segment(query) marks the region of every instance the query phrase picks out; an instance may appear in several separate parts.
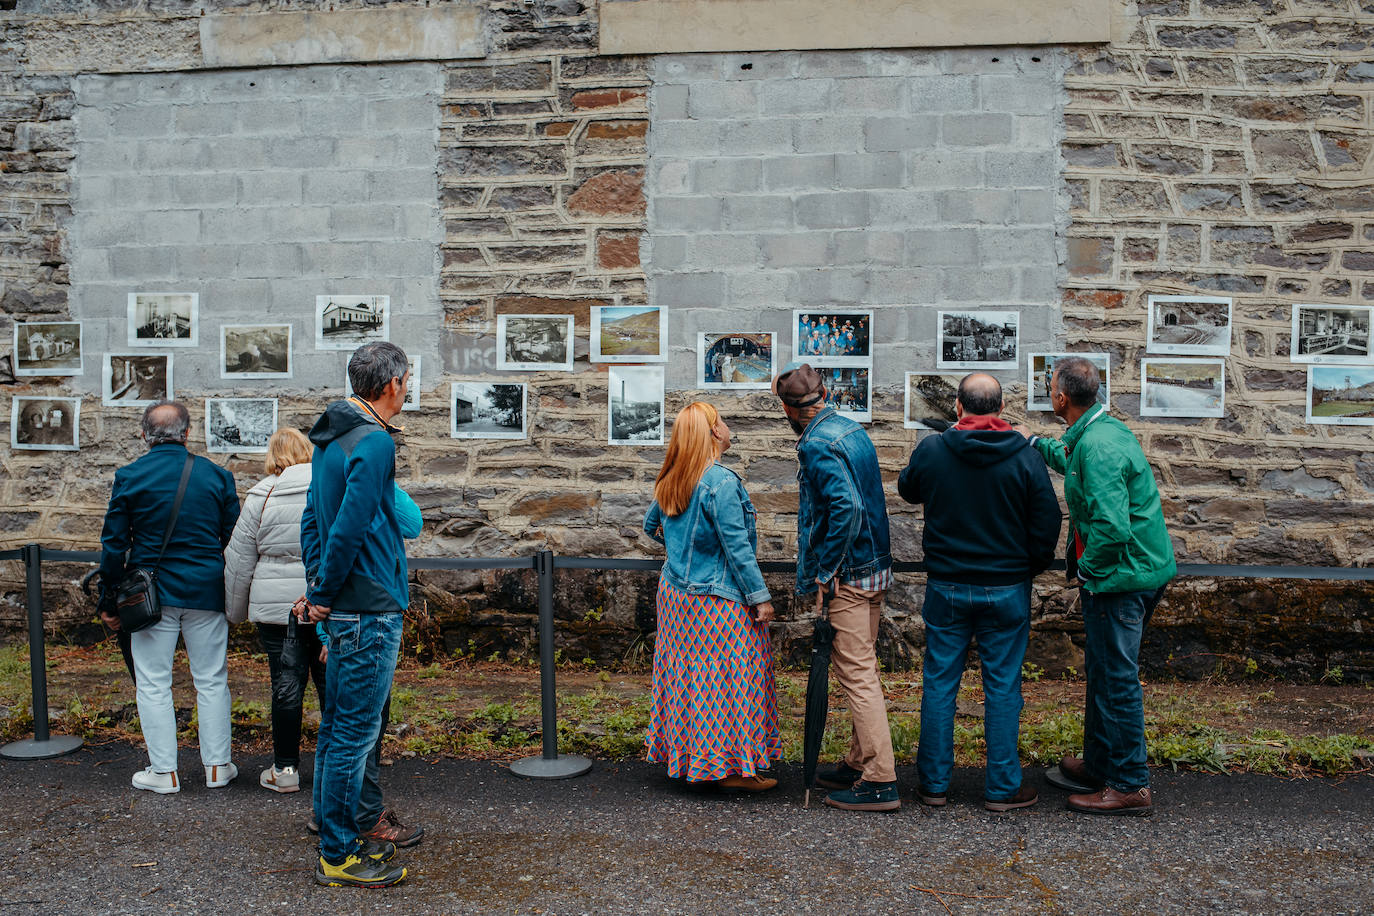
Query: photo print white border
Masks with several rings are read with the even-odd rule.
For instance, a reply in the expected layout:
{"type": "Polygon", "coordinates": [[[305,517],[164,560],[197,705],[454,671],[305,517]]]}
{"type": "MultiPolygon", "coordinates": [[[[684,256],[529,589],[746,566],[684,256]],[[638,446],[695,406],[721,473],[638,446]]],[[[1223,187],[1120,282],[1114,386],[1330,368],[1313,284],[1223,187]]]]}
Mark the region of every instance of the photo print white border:
{"type": "Polygon", "coordinates": [[[1146,352],[1162,354],[1214,356],[1224,357],[1229,355],[1231,347],[1233,320],[1233,301],[1231,297],[1225,297],[1194,295],[1152,295],[1147,297],[1147,329],[1146,352]],[[1169,302],[1183,302],[1202,303],[1212,305],[1224,305],[1226,309],[1226,341],[1221,344],[1189,344],[1160,342],[1156,340],[1156,304],[1169,302]]]}
{"type": "Polygon", "coordinates": [[[665,387],[665,371],[663,366],[621,366],[613,365],[608,369],[607,400],[608,443],[612,445],[644,446],[663,445],[666,422],[665,387]],[[634,438],[618,439],[614,437],[614,400],[612,393],[621,381],[636,375],[657,383],[659,416],[657,439],[638,439],[634,438]]]}
{"type": "Polygon", "coordinates": [[[26,396],[12,396],[10,448],[16,451],[80,451],[80,413],[81,399],[76,397],[26,396]],[[72,442],[68,444],[22,444],[18,441],[19,423],[23,402],[37,402],[35,401],[61,402],[71,408],[72,424],[72,442]]]}
{"type": "Polygon", "coordinates": [[[871,365],[873,348],[875,341],[874,310],[847,308],[837,306],[829,308],[794,309],[792,313],[791,332],[792,343],[790,361],[797,361],[810,364],[815,368],[841,366],[855,367],[871,365]],[[802,316],[842,317],[848,319],[865,318],[868,330],[868,347],[866,353],[835,356],[805,354],[801,352],[803,343],[800,332],[800,323],[802,316]]]}
{"type": "MultiPolygon", "coordinates": [[[[1313,413],[1313,392],[1318,375],[1328,376],[1343,383],[1347,376],[1356,388],[1374,384],[1374,366],[1357,367],[1345,366],[1309,366],[1307,372],[1306,395],[1305,399],[1306,423],[1320,425],[1374,426],[1374,416],[1366,417],[1318,416],[1313,413]]],[[[1374,401],[1370,402],[1370,409],[1374,413],[1374,401]]]]}
{"type": "Polygon", "coordinates": [[[772,381],[777,374],[777,355],[778,333],[771,331],[753,331],[745,332],[733,331],[731,332],[698,332],[696,354],[696,388],[703,390],[770,390],[772,381]],[[768,378],[760,382],[707,382],[705,362],[708,350],[722,339],[727,337],[768,338],[769,354],[768,378]],[[707,338],[712,338],[709,344],[707,338]]]}
{"type": "MultiPolygon", "coordinates": [[[[907,429],[943,431],[919,421],[911,419],[911,404],[912,379],[917,378],[933,377],[945,380],[952,388],[956,400],[958,385],[962,377],[952,373],[932,372],[915,372],[907,371],[904,376],[903,423],[903,427],[907,429]]],[[[948,422],[952,427],[957,420],[952,414],[948,422]]],[[[951,401],[951,411],[955,403],[951,401]]]]}
{"type": "MultiPolygon", "coordinates": [[[[668,310],[661,306],[623,306],[592,306],[590,311],[589,360],[595,363],[644,363],[667,362],[668,310]],[[655,354],[605,354],[601,348],[602,318],[603,312],[618,309],[637,309],[642,312],[657,311],[658,348],[655,354]]],[[[504,353],[504,346],[500,352],[504,353]]]]}
{"type": "Polygon", "coordinates": [[[574,316],[570,314],[503,314],[497,316],[497,369],[503,371],[572,371],[575,345],[574,334],[575,330],[574,316]],[[508,361],[506,357],[507,345],[508,323],[509,319],[560,319],[566,321],[566,333],[565,340],[566,348],[565,359],[561,361],[539,362],[524,362],[508,361]]]}
{"type": "Polygon", "coordinates": [[[528,384],[521,382],[495,381],[488,380],[473,380],[450,382],[450,437],[456,439],[489,439],[522,440],[528,438],[529,419],[528,384]],[[460,391],[466,388],[476,388],[487,389],[496,387],[510,387],[519,388],[521,393],[521,426],[520,430],[475,432],[459,431],[458,420],[457,401],[460,391]]]}
{"type": "Polygon", "coordinates": [[[294,327],[290,324],[245,323],[220,325],[219,358],[220,378],[252,380],[267,379],[292,379],[294,370],[294,327]],[[227,340],[229,331],[243,328],[276,329],[285,328],[287,333],[286,343],[287,369],[283,372],[260,371],[236,372],[227,370],[227,340]]]}
{"type": "Polygon", "coordinates": [[[214,405],[235,401],[244,402],[254,401],[259,402],[270,402],[272,406],[272,432],[278,428],[278,400],[274,398],[246,398],[229,397],[225,398],[205,398],[204,430],[207,452],[214,454],[265,454],[267,450],[267,440],[261,447],[231,444],[218,444],[211,433],[211,420],[214,405]]]}
{"type": "Polygon", "coordinates": [[[161,400],[173,400],[173,371],[174,359],[173,354],[159,354],[143,352],[145,353],[104,353],[101,378],[102,394],[102,404],[106,406],[127,407],[145,407],[161,400]],[[113,388],[113,362],[114,358],[143,359],[162,359],[165,363],[165,390],[155,399],[115,399],[113,388]]]}
{"type": "Polygon", "coordinates": [[[1036,360],[1039,358],[1056,361],[1068,357],[1079,357],[1089,360],[1101,369],[1100,378],[1103,405],[1110,410],[1110,354],[1095,352],[1032,352],[1027,354],[1027,411],[1053,411],[1052,406],[1048,397],[1040,400],[1034,396],[1035,385],[1037,378],[1036,360]]]}
{"type": "Polygon", "coordinates": [[[84,375],[84,329],[82,321],[15,321],[13,333],[13,368],[15,377],[44,377],[84,375]],[[24,368],[25,362],[20,345],[20,328],[54,327],[54,326],[70,327],[75,326],[77,330],[77,342],[76,367],[46,368],[24,368]]]}
{"type": "Polygon", "coordinates": [[[148,347],[155,348],[178,347],[197,347],[199,340],[199,294],[192,292],[132,292],[127,294],[127,345],[131,347],[148,347]],[[185,338],[142,338],[137,336],[137,305],[139,297],[151,297],[165,299],[176,297],[189,297],[189,336],[185,338]]]}
{"type": "Polygon", "coordinates": [[[390,340],[390,324],[391,312],[389,295],[358,293],[317,295],[315,299],[314,321],[315,329],[315,349],[320,350],[342,350],[351,351],[367,343],[390,340]],[[332,301],[337,300],[372,300],[372,308],[379,308],[382,313],[382,321],[378,331],[365,333],[361,339],[349,339],[327,340],[324,333],[324,313],[332,301]]]}
{"type": "MultiPolygon", "coordinates": [[[[418,355],[414,356],[407,354],[410,375],[407,381],[407,388],[406,397],[402,407],[402,411],[420,411],[420,397],[422,370],[421,369],[423,357],[418,355]]],[[[345,360],[343,376],[344,380],[344,398],[352,398],[354,394],[348,374],[348,366],[345,360]]]]}
{"type": "Polygon", "coordinates": [[[843,366],[834,365],[821,367],[816,370],[821,373],[827,392],[827,402],[839,414],[860,423],[871,423],[872,417],[873,375],[871,365],[866,362],[864,364],[843,366]],[[864,380],[866,409],[860,410],[843,407],[835,401],[834,372],[864,373],[864,380]]]}
{"type": "Polygon", "coordinates": [[[992,371],[1017,370],[1021,353],[1020,341],[1021,333],[1021,311],[1015,310],[968,309],[937,310],[936,370],[992,371]],[[971,316],[990,324],[995,323],[1006,324],[1009,315],[1015,324],[1016,332],[1014,345],[1016,354],[1012,359],[992,360],[944,360],[945,318],[951,316],[971,316]]]}
{"type": "Polygon", "coordinates": [[[1220,418],[1224,416],[1226,395],[1225,360],[1221,358],[1202,359],[1145,358],[1140,363],[1141,392],[1140,397],[1140,416],[1148,417],[1220,418]],[[1149,405],[1150,390],[1153,385],[1148,377],[1151,366],[1163,364],[1193,366],[1213,366],[1217,368],[1221,395],[1215,408],[1172,407],[1153,407],[1149,405]]]}
{"type": "Polygon", "coordinates": [[[1374,330],[1374,306],[1315,304],[1294,304],[1291,310],[1290,362],[1300,364],[1323,365],[1367,365],[1374,364],[1374,357],[1371,357],[1369,334],[1374,330]],[[1363,312],[1365,316],[1366,333],[1365,354],[1355,355],[1299,354],[1300,314],[1302,310],[1336,310],[1350,312],[1363,312]]]}

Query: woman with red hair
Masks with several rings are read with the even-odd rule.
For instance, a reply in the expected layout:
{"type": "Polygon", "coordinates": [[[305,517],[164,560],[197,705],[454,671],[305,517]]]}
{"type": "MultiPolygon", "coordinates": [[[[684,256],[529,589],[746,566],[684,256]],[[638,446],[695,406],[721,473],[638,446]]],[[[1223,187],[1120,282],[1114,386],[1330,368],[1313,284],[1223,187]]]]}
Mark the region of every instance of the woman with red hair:
{"type": "Polygon", "coordinates": [[[775,787],[777,780],[759,775],[781,752],[768,625],[775,613],[756,558],[755,512],[739,476],[717,461],[731,443],[730,430],[712,405],[695,401],[678,414],[644,523],[644,531],[667,548],[657,594],[657,630],[653,670],[654,698],[647,744],[648,760],[667,764],[669,777],[747,791],[762,791],[775,787]]]}

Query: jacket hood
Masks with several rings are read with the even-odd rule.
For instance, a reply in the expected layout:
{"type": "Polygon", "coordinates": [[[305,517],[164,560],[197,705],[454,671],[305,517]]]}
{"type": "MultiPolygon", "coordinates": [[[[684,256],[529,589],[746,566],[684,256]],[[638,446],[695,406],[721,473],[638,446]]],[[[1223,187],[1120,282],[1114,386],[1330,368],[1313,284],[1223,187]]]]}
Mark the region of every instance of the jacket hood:
{"type": "Polygon", "coordinates": [[[331,403],[309,431],[308,438],[318,448],[323,449],[337,439],[359,426],[367,424],[378,425],[375,421],[347,401],[341,400],[331,403]]]}
{"type": "Polygon", "coordinates": [[[981,430],[963,430],[951,428],[940,434],[941,439],[960,460],[976,467],[988,467],[1006,460],[1029,446],[1026,439],[1020,433],[1013,431],[981,430]]]}

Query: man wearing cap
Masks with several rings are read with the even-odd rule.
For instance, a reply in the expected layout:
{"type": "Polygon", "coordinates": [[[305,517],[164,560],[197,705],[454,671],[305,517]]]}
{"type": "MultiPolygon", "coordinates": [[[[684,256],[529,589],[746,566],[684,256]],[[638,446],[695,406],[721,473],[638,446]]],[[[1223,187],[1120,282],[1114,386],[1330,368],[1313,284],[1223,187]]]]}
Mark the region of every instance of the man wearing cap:
{"type": "Polygon", "coordinates": [[[818,784],[835,790],[824,801],[832,807],[863,811],[894,811],[900,808],[891,738],[875,649],[883,596],[892,582],[888,519],[876,451],[863,427],[833,410],[820,373],[806,363],[792,363],[775,379],[773,388],[794,431],[798,434],[799,485],[797,593],[815,593],[818,613],[826,593],[831,595],[829,619],[836,631],[832,659],[836,679],[847,696],[854,731],[845,760],[816,774],[818,784]]]}

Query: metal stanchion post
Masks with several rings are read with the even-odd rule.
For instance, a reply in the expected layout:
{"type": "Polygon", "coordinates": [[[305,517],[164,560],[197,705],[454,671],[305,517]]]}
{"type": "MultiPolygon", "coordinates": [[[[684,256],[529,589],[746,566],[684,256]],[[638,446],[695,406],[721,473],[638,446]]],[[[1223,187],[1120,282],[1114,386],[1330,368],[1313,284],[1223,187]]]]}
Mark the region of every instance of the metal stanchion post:
{"type": "Polygon", "coordinates": [[[13,742],[0,747],[0,756],[17,759],[35,759],[59,756],[79,748],[84,742],[82,738],[74,736],[50,737],[49,730],[41,571],[42,549],[37,543],[22,547],[22,558],[25,566],[32,695],[32,706],[35,737],[13,742]]]}
{"type": "Polygon", "coordinates": [[[545,550],[538,553],[536,569],[538,577],[541,681],[542,756],[524,758],[511,764],[511,771],[518,775],[531,778],[558,779],[580,776],[589,771],[592,764],[588,758],[577,755],[558,755],[557,704],[554,638],[553,585],[554,562],[552,551],[545,550]]]}

